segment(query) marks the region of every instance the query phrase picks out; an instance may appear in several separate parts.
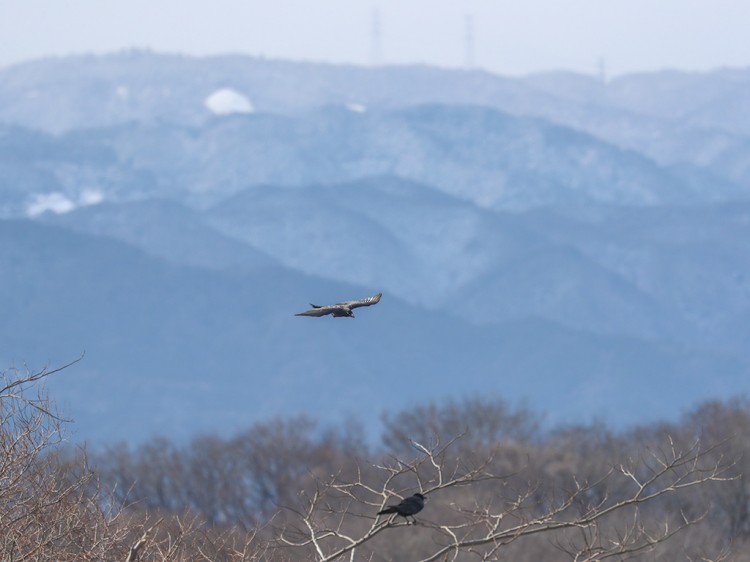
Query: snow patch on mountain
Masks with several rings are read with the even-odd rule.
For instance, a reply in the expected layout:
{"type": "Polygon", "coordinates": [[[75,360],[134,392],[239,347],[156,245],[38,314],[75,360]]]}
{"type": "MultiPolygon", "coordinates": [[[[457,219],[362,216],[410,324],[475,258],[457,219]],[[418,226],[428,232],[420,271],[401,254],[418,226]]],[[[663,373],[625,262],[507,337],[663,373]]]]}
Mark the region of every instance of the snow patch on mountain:
{"type": "Polygon", "coordinates": [[[30,217],[35,217],[49,211],[58,214],[62,214],[67,213],[75,209],[75,203],[62,193],[57,192],[41,194],[35,195],[32,201],[27,207],[27,215],[30,217]]]}
{"type": "Polygon", "coordinates": [[[350,102],[346,104],[346,109],[351,112],[356,113],[363,113],[367,111],[367,108],[365,104],[354,102],[350,102]]]}
{"type": "Polygon", "coordinates": [[[222,88],[215,91],[204,99],[204,104],[208,110],[216,115],[228,115],[238,113],[245,114],[255,112],[254,107],[250,100],[243,94],[231,88],[222,88]]]}
{"type": "Polygon", "coordinates": [[[104,201],[104,193],[96,189],[85,189],[80,195],[78,201],[78,206],[85,206],[96,205],[104,201]]]}
{"type": "Polygon", "coordinates": [[[101,203],[104,199],[104,195],[101,191],[94,189],[88,189],[83,191],[75,201],[63,193],[59,192],[55,192],[39,194],[35,194],[31,202],[26,209],[27,217],[34,218],[46,212],[51,212],[55,214],[66,214],[80,207],[95,205],[101,203]]]}

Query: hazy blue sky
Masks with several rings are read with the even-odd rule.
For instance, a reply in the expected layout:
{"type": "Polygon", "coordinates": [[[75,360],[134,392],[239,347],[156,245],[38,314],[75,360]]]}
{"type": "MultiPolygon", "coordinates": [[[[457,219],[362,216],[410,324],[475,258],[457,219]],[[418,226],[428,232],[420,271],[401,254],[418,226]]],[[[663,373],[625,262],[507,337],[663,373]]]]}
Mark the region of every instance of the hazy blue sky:
{"type": "Polygon", "coordinates": [[[690,70],[750,65],[750,0],[384,0],[361,2],[353,0],[0,0],[0,66],[47,55],[119,50],[134,47],[202,55],[235,52],[278,58],[369,64],[373,59],[373,12],[379,13],[381,62],[389,63],[419,62],[447,66],[460,66],[466,61],[466,20],[470,13],[474,29],[474,59],[477,65],[499,73],[518,74],[558,68],[595,73],[599,59],[605,60],[608,71],[613,74],[670,67],[690,70]]]}

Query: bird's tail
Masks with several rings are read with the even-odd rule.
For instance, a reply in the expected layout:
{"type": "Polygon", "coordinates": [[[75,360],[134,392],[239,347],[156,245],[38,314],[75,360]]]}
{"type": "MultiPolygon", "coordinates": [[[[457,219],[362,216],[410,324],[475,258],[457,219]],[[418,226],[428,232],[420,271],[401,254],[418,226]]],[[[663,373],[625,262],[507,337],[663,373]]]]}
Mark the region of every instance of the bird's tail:
{"type": "Polygon", "coordinates": [[[382,514],[386,514],[397,513],[397,509],[394,507],[388,507],[382,510],[377,513],[378,515],[382,514]]]}

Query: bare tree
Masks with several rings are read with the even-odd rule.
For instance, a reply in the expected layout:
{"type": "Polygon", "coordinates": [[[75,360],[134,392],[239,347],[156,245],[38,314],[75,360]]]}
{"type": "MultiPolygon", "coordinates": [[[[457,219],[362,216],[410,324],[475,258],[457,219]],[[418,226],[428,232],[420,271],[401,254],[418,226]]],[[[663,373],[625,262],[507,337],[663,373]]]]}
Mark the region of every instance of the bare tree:
{"type": "Polygon", "coordinates": [[[734,541],[750,539],[750,404],[747,399],[735,399],[725,403],[714,401],[706,402],[688,414],[682,428],[685,440],[698,438],[717,443],[721,442],[723,446],[716,448],[715,455],[736,458],[732,471],[734,478],[729,485],[704,487],[701,492],[704,502],[712,507],[711,517],[725,522],[729,540],[734,541]]]}
{"type": "Polygon", "coordinates": [[[4,559],[20,560],[29,558],[40,559],[40,553],[51,546],[63,553],[73,546],[83,529],[90,505],[84,494],[92,474],[85,468],[75,481],[60,482],[54,456],[50,454],[63,440],[62,428],[63,422],[43,389],[37,383],[57,371],[45,369],[37,372],[22,372],[15,370],[3,373],[0,391],[0,549],[4,559]]]}
{"type": "Polygon", "coordinates": [[[446,442],[456,435],[464,435],[457,446],[470,450],[510,441],[522,443],[528,442],[539,434],[540,418],[525,408],[512,408],[503,400],[478,397],[459,400],[450,400],[440,404],[431,403],[419,406],[413,406],[395,414],[387,413],[383,416],[384,428],[382,439],[383,443],[388,450],[398,454],[408,454],[412,441],[425,443],[437,437],[446,442]]]}
{"type": "Polygon", "coordinates": [[[15,562],[27,560],[65,562],[70,561],[111,560],[152,562],[195,560],[236,562],[262,560],[266,549],[258,538],[258,530],[218,529],[207,526],[204,518],[189,513],[158,516],[125,504],[109,489],[103,487],[88,463],[85,449],[77,449],[73,455],[65,447],[65,420],[59,415],[41,383],[48,377],[71,365],[59,368],[34,371],[11,369],[0,374],[0,559],[15,562]]]}
{"type": "Polygon", "coordinates": [[[384,434],[396,452],[373,463],[374,453],[362,445],[359,433],[319,432],[311,421],[301,418],[271,421],[231,438],[203,436],[182,447],[162,438],[138,447],[135,455],[126,447],[115,447],[102,452],[113,471],[104,479],[89,466],[86,449],[65,447],[65,422],[40,384],[58,369],[34,372],[10,370],[0,379],[0,560],[116,560],[132,562],[193,561],[231,562],[271,560],[493,560],[501,557],[519,562],[564,558],[581,562],[630,559],[747,560],[747,493],[745,477],[750,428],[747,402],[707,403],[689,414],[680,425],[660,424],[617,433],[592,425],[539,434],[534,417],[477,400],[422,409],[429,427],[442,437],[465,423],[470,433],[442,442],[426,443],[427,435],[417,416],[396,416],[384,434]],[[417,492],[427,496],[427,506],[416,515],[417,525],[397,515],[376,515],[381,509],[417,492]],[[404,441],[411,430],[421,436],[419,441],[404,441]],[[689,526],[679,542],[669,540],[689,526]]]}
{"type": "Polygon", "coordinates": [[[330,467],[343,465],[356,441],[358,450],[362,452],[361,439],[346,432],[332,433],[318,430],[317,424],[303,416],[275,419],[254,424],[246,430],[230,438],[213,435],[197,436],[180,448],[165,438],[156,438],[135,448],[122,444],[107,448],[94,456],[97,471],[123,504],[132,500],[149,509],[176,512],[187,510],[201,514],[210,525],[236,525],[249,530],[275,513],[279,504],[287,503],[295,497],[299,484],[310,470],[330,471],[330,467]]]}
{"type": "Polygon", "coordinates": [[[713,456],[714,448],[701,448],[698,441],[682,450],[667,436],[659,446],[642,451],[638,457],[613,461],[607,470],[592,479],[580,481],[573,474],[563,487],[551,487],[526,479],[527,469],[505,474],[495,471],[497,450],[479,458],[465,453],[455,456],[460,438],[443,445],[426,446],[412,441],[416,455],[410,460],[394,457],[387,462],[360,470],[355,479],[345,480],[335,474],[326,478],[315,478],[301,495],[299,505],[286,507],[276,523],[278,547],[291,549],[319,561],[384,558],[422,560],[492,560],[509,553],[512,546],[541,535],[571,560],[582,562],[612,558],[621,560],[655,548],[682,530],[701,520],[702,514],[692,517],[659,509],[662,499],[711,482],[723,482],[732,463],[713,456]],[[407,531],[405,521],[374,515],[390,500],[407,496],[418,490],[428,498],[427,507],[417,517],[420,524],[407,531]],[[401,532],[397,548],[388,534],[401,532]]]}

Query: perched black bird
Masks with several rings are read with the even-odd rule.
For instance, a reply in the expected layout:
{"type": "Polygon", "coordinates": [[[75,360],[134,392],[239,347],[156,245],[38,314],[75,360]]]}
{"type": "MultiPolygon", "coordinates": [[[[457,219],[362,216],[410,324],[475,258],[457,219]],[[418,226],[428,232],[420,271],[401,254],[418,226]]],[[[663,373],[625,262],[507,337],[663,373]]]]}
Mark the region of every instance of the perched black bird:
{"type": "Polygon", "coordinates": [[[334,317],[348,317],[355,318],[351,310],[355,308],[373,305],[378,303],[382,296],[382,292],[374,296],[352,301],[348,301],[326,306],[319,306],[311,303],[312,309],[304,312],[295,314],[295,316],[304,316],[321,317],[330,314],[334,317]]]}
{"type": "Polygon", "coordinates": [[[420,493],[416,493],[413,495],[404,499],[397,505],[389,506],[378,512],[378,515],[385,514],[396,514],[405,518],[408,524],[409,520],[408,517],[411,517],[414,523],[416,523],[415,514],[421,511],[424,507],[425,496],[420,493]]]}

